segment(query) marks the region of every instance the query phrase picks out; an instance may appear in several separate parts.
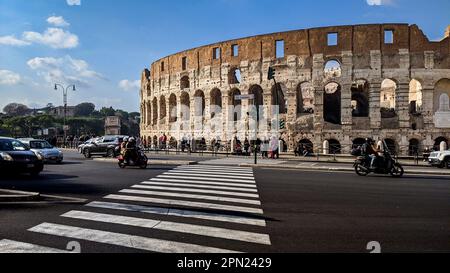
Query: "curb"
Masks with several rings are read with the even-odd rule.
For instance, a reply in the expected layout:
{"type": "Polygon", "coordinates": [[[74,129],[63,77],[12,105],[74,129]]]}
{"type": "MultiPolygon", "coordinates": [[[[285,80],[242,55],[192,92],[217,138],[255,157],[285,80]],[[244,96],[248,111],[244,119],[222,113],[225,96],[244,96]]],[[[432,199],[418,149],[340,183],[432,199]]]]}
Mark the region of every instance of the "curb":
{"type": "MultiPolygon", "coordinates": [[[[149,160],[149,165],[196,165],[199,163],[196,161],[188,161],[170,160],[149,160]]],[[[117,159],[113,158],[93,158],[93,161],[104,162],[113,163],[117,163],[117,159]]]]}
{"type": "MultiPolygon", "coordinates": [[[[354,168],[346,167],[312,167],[310,166],[306,167],[302,166],[284,165],[259,164],[255,165],[256,164],[251,164],[243,163],[245,164],[240,164],[237,166],[244,167],[262,168],[283,169],[306,170],[330,171],[349,172],[355,172],[354,168]]],[[[450,172],[428,171],[405,170],[405,174],[410,174],[441,175],[450,176],[450,172]]]]}

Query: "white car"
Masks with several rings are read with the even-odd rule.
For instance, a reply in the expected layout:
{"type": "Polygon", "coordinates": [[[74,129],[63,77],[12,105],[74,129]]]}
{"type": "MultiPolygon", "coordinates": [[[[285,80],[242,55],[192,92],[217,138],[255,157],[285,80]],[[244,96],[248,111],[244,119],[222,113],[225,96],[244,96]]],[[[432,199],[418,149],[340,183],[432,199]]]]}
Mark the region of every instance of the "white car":
{"type": "Polygon", "coordinates": [[[428,159],[428,163],[433,166],[436,166],[440,168],[450,168],[450,150],[445,151],[433,152],[432,152],[429,157],[428,159]]]}
{"type": "Polygon", "coordinates": [[[44,140],[34,139],[18,139],[24,144],[31,149],[30,150],[43,156],[44,160],[44,162],[48,163],[53,162],[59,164],[63,162],[64,157],[62,151],[52,146],[51,144],[44,140]]]}

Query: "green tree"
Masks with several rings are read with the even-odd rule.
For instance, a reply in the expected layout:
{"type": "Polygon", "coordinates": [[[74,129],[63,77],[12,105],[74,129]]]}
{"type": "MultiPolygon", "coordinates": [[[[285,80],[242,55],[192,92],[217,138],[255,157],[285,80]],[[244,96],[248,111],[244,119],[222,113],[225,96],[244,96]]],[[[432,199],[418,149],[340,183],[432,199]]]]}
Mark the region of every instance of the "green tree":
{"type": "Polygon", "coordinates": [[[89,116],[93,113],[95,109],[95,105],[92,103],[84,102],[86,103],[77,104],[79,105],[75,106],[75,116],[81,116],[85,117],[89,116]]]}
{"type": "Polygon", "coordinates": [[[115,116],[116,110],[115,111],[113,107],[106,108],[108,107],[103,107],[100,111],[101,116],[105,117],[110,116],[115,116]]]}
{"type": "Polygon", "coordinates": [[[17,103],[10,103],[3,108],[3,112],[11,116],[19,116],[28,114],[30,111],[30,110],[26,105],[17,103]]]}

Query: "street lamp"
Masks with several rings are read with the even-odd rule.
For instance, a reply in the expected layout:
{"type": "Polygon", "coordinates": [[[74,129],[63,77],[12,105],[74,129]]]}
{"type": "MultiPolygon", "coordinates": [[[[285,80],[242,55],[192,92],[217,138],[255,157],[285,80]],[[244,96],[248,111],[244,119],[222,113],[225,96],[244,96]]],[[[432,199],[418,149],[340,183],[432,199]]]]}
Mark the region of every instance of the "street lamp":
{"type": "Polygon", "coordinates": [[[66,87],[60,84],[55,84],[54,90],[58,91],[58,87],[62,87],[61,88],[63,92],[63,96],[64,112],[64,122],[63,126],[64,136],[63,142],[64,140],[64,146],[66,146],[66,139],[67,131],[66,124],[67,106],[67,95],[69,88],[73,87],[72,88],[73,91],[76,91],[76,89],[75,85],[70,85],[66,87]]]}

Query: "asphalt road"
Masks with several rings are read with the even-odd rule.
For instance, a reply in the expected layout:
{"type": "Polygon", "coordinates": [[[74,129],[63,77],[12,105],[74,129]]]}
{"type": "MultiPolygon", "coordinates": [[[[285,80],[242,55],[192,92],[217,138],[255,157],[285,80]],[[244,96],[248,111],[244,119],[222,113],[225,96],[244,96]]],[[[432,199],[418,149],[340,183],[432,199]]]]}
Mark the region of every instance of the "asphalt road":
{"type": "MultiPolygon", "coordinates": [[[[0,188],[42,192],[46,194],[87,199],[86,204],[35,204],[0,205],[0,252],[24,251],[28,247],[35,251],[65,250],[68,243],[74,240],[80,244],[82,252],[117,252],[122,253],[180,251],[204,252],[213,251],[274,252],[367,252],[367,242],[379,241],[383,252],[450,252],[450,178],[443,176],[406,175],[402,180],[381,176],[359,177],[352,173],[340,173],[260,168],[252,169],[233,166],[206,165],[182,166],[150,166],[147,170],[133,169],[122,170],[112,163],[87,160],[72,152],[66,152],[66,162],[62,165],[48,165],[39,179],[33,179],[26,176],[0,178],[0,188]]],[[[209,158],[195,158],[206,163],[209,158]]]]}

